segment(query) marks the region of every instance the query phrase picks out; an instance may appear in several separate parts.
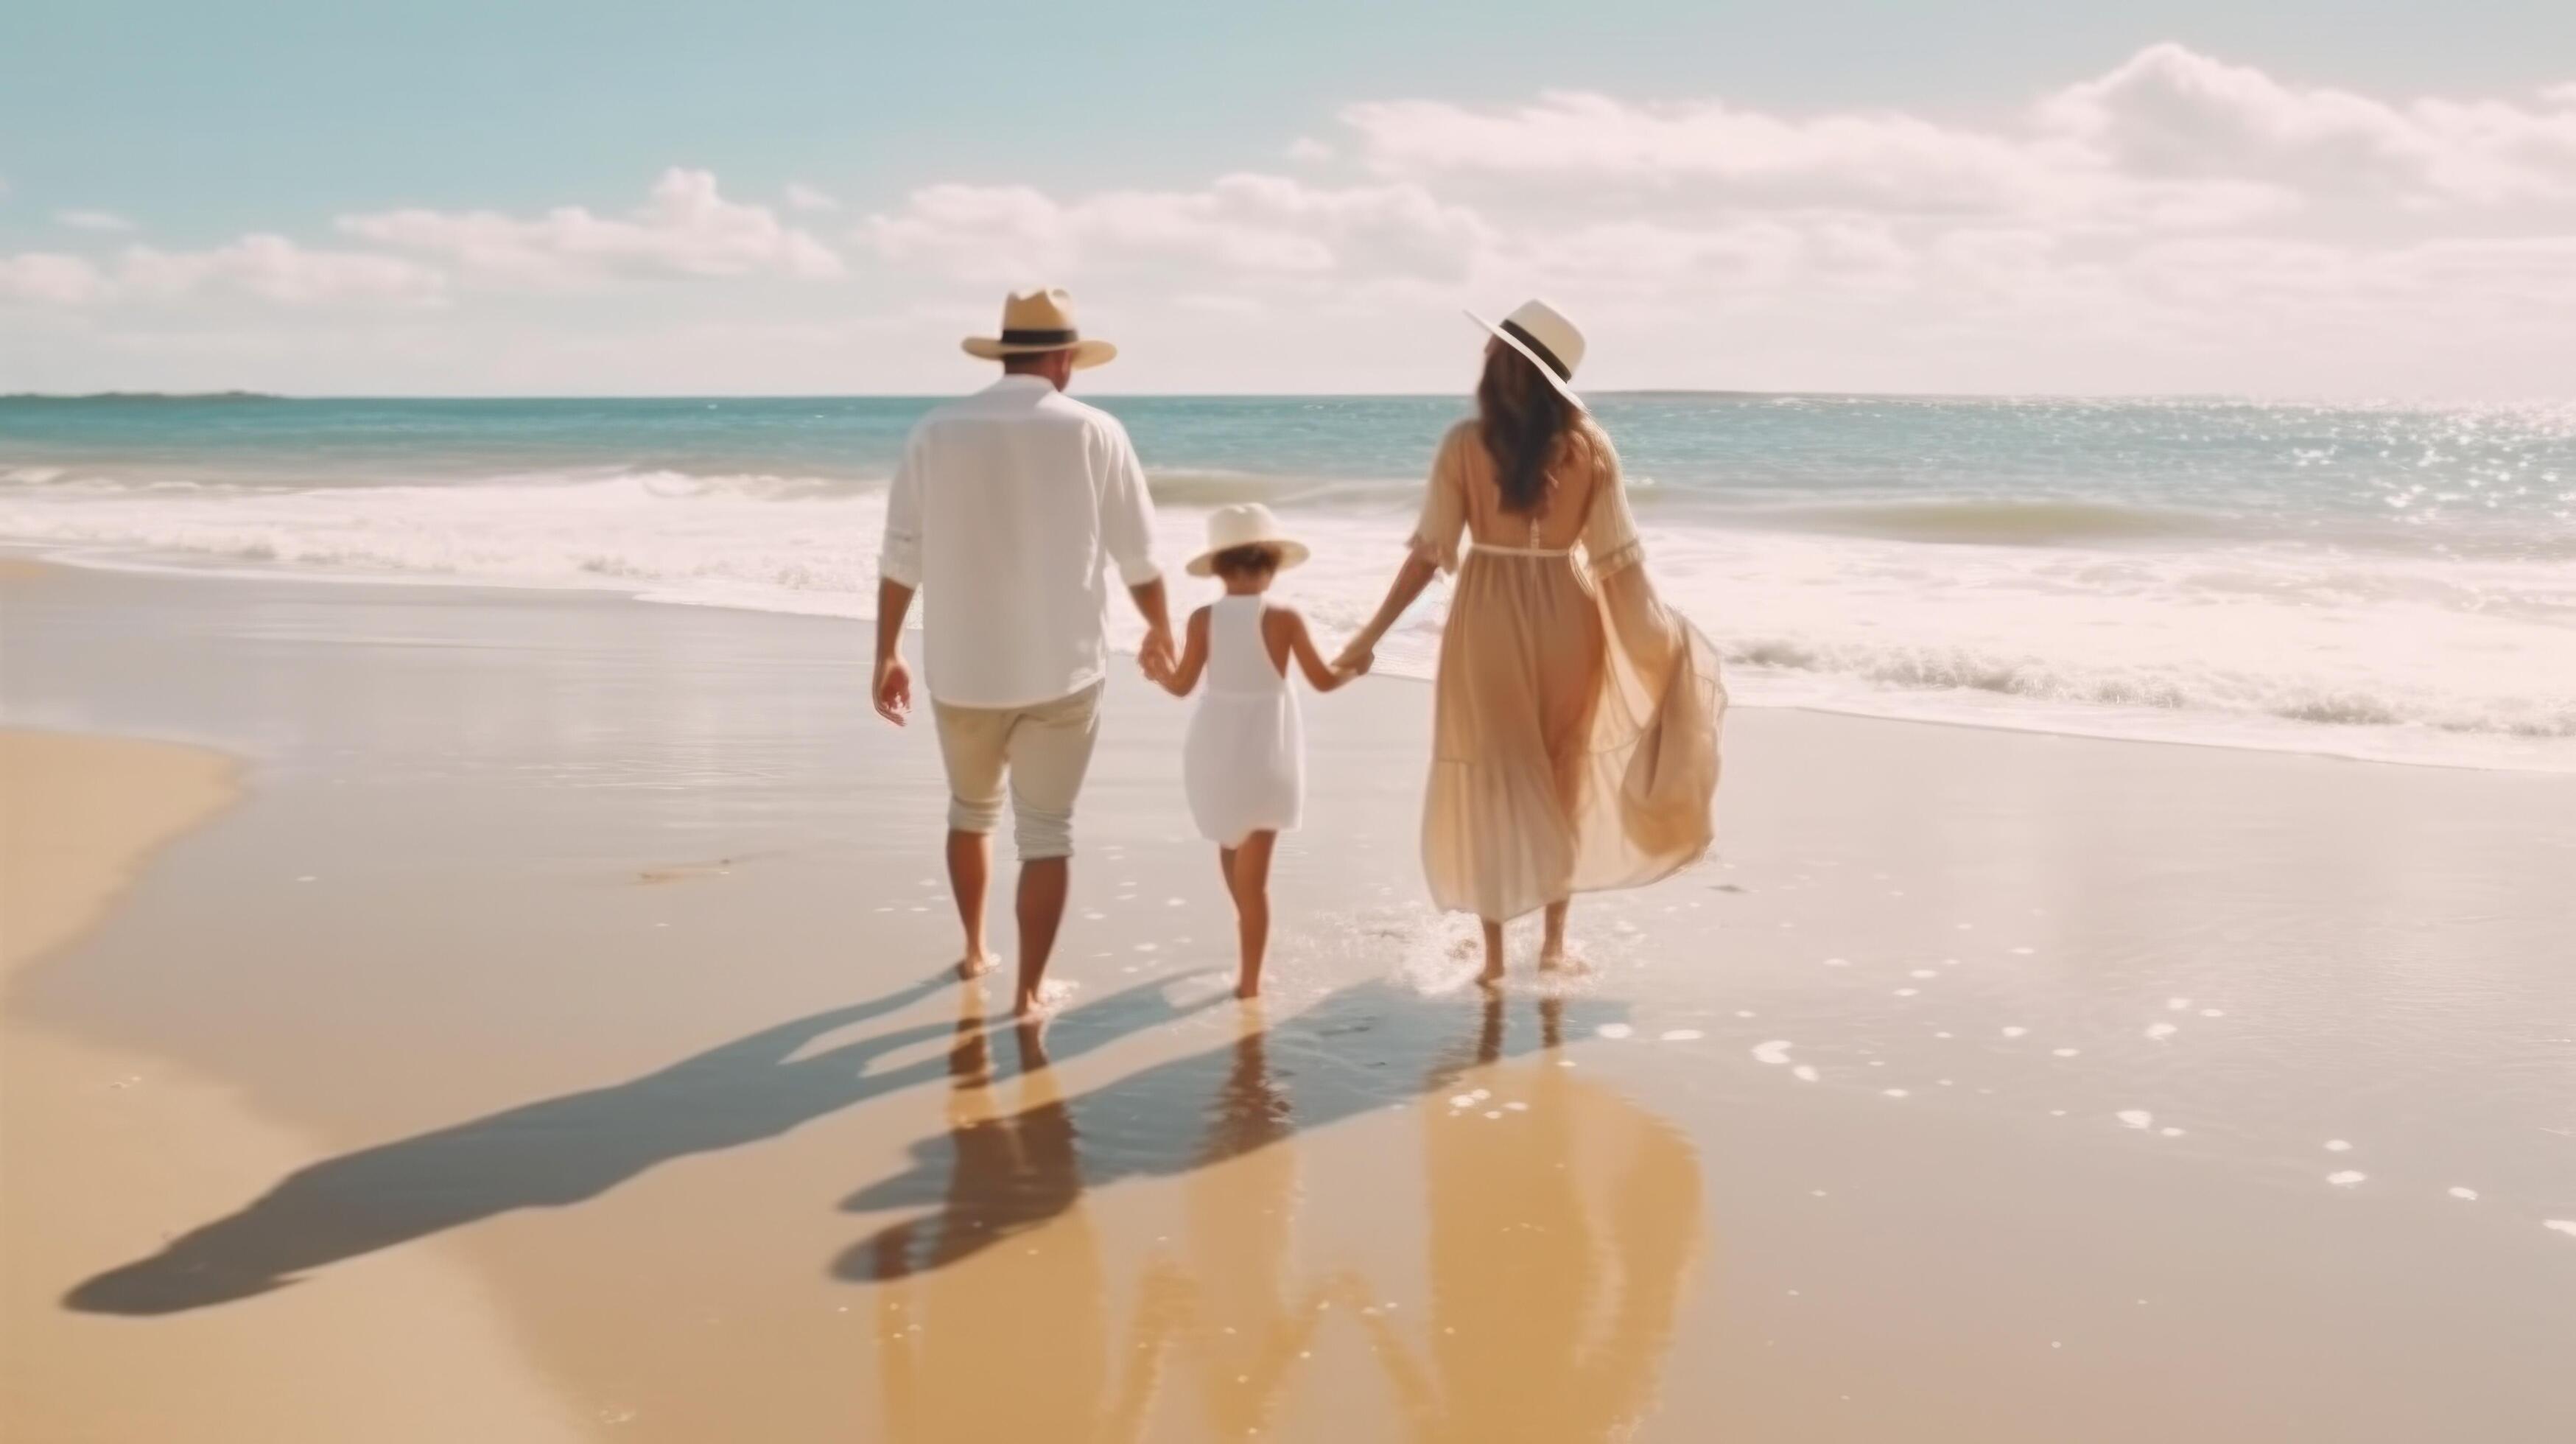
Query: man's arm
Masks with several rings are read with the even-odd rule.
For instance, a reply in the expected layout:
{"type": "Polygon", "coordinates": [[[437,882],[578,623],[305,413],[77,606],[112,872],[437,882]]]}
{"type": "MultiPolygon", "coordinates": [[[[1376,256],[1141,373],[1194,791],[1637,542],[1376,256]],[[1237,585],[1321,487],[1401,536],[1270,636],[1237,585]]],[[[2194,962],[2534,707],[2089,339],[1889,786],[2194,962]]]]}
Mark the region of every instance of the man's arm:
{"type": "Polygon", "coordinates": [[[1100,434],[1106,447],[1105,472],[1100,490],[1102,539],[1148,629],[1140,647],[1140,660],[1146,676],[1159,682],[1169,676],[1175,662],[1166,591],[1153,555],[1154,510],[1142,470],[1124,429],[1109,421],[1100,434]]]}
{"type": "Polygon", "coordinates": [[[911,706],[911,678],[901,655],[901,634],[915,593],[920,584],[922,444],[918,435],[907,445],[905,456],[890,487],[879,565],[875,666],[872,694],[878,713],[897,726],[904,725],[911,706]]]}
{"type": "Polygon", "coordinates": [[[901,655],[901,634],[916,589],[883,575],[878,588],[875,666],[873,691],[876,709],[882,717],[898,726],[905,725],[912,704],[910,675],[901,655]]]}
{"type": "Polygon", "coordinates": [[[1163,580],[1158,577],[1141,585],[1130,587],[1129,592],[1137,609],[1147,622],[1148,632],[1140,647],[1140,662],[1147,678],[1160,682],[1170,677],[1177,664],[1168,615],[1166,589],[1163,580]]]}

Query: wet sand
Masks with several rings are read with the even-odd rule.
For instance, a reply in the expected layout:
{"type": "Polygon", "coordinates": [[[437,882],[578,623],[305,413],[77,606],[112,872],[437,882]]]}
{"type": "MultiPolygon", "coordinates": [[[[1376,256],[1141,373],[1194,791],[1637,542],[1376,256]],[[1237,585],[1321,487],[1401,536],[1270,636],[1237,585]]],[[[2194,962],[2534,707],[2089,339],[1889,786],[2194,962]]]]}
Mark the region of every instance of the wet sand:
{"type": "MultiPolygon", "coordinates": [[[[1597,972],[1554,996],[1524,976],[1498,1001],[1465,986],[1467,928],[1426,914],[1412,857],[1426,690],[1382,681],[1313,704],[1310,828],[1281,848],[1271,996],[1249,1014],[1226,999],[1226,912],[1181,808],[1173,759],[1186,712],[1121,677],[1113,685],[1059,971],[1082,989],[1043,1035],[1022,1034],[938,974],[954,943],[935,857],[941,798],[932,740],[865,717],[861,631],[844,623],[559,596],[33,570],[0,577],[1,722],[199,740],[250,759],[245,798],[161,852],[99,927],[13,974],[6,1000],[13,1080],[23,1039],[74,1040],[210,1090],[274,1144],[156,1114],[171,1178],[139,1191],[73,1170],[58,1187],[129,1210],[130,1227],[20,1241],[32,1126],[83,1140],[111,1126],[69,1102],[14,1095],[7,1141],[12,1338],[81,1339],[103,1368],[155,1374],[194,1337],[234,1339],[250,1361],[191,1404],[195,1438],[386,1437],[330,1423],[332,1401],[438,1391],[512,1421],[445,1437],[1206,1439],[2560,1439],[2576,1429],[2576,1230],[2576,1091],[2575,790],[2567,781],[1749,711],[1731,717],[1720,858],[1657,888],[1580,905],[1575,929],[1597,972]],[[336,1365],[346,1319],[391,1311],[489,1351],[462,1368],[425,1342],[336,1365]],[[445,1311],[401,1303],[408,1268],[461,1289],[445,1311]]],[[[121,1383],[11,1366],[8,1418],[59,1420],[67,1437],[150,1438],[121,1383]]]]}

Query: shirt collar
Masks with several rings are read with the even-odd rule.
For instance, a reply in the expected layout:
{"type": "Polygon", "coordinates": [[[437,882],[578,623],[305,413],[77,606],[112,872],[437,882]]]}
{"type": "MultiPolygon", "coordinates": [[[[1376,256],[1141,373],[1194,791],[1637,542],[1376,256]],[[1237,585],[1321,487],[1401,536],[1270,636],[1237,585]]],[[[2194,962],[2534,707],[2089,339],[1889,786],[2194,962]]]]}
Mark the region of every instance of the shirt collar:
{"type": "Polygon", "coordinates": [[[1025,373],[1006,373],[986,389],[988,395],[1021,391],[1038,390],[1052,392],[1057,388],[1046,377],[1025,373]]]}

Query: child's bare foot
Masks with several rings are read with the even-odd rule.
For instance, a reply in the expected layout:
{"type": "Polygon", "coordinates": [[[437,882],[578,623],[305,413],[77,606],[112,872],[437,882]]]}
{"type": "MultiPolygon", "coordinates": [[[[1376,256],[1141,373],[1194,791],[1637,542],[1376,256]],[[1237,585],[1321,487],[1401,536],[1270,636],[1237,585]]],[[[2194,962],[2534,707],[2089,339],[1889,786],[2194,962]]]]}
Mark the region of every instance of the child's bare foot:
{"type": "Polygon", "coordinates": [[[957,977],[962,981],[972,981],[992,971],[999,963],[998,955],[988,952],[966,955],[955,965],[957,977]]]}

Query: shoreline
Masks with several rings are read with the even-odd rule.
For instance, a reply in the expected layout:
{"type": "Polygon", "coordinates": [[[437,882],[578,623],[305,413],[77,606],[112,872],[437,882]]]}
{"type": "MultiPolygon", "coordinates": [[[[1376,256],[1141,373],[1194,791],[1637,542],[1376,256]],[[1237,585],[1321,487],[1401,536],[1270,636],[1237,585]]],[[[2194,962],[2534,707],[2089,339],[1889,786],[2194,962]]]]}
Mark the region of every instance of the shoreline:
{"type": "MultiPolygon", "coordinates": [[[[135,1233],[63,1259],[76,1308],[43,1322],[112,1342],[127,1364],[198,1329],[260,1342],[246,1374],[302,1378],[324,1346],[266,1330],[292,1308],[368,1318],[431,1274],[484,1302],[428,1306],[423,1337],[474,1340],[530,1406],[619,1437],[987,1437],[1087,1421],[1111,1438],[1488,1436],[1539,1419],[1565,1437],[2088,1440],[2544,1438],[2576,1417],[2553,1347],[2576,1322],[2576,1155],[2557,1139],[2576,1055],[2531,1025],[2576,1006],[2549,946],[2576,922],[2556,877],[2576,848],[2566,783],[2200,748],[2134,748],[1769,710],[1731,718],[1718,857],[1656,888],[1579,901],[1575,930],[1596,971],[1576,987],[1476,997],[1455,949],[1472,925],[1425,914],[1412,868],[1426,690],[1367,684],[1309,706],[1309,829],[1281,842],[1269,998],[1252,1013],[1225,1004],[1229,926],[1171,762],[1188,711],[1115,671],[1056,975],[1082,988],[1035,1058],[941,973],[954,934],[935,855],[942,792],[932,740],[870,719],[853,637],[809,618],[637,606],[597,595],[247,583],[50,569],[5,576],[11,708],[108,731],[205,734],[260,762],[250,799],[163,854],[101,927],[11,985],[9,1019],[202,1077],[300,1140],[288,1156],[217,1144],[135,1233]],[[1031,1362],[995,1391],[996,1351],[1031,1362]]],[[[439,1350],[386,1348],[392,1390],[442,1383],[439,1350]]],[[[59,1405],[93,1423],[105,1385],[59,1405]]]]}
{"type": "MultiPolygon", "coordinates": [[[[2261,715],[2191,713],[2205,724],[2221,723],[2277,736],[2196,735],[2180,730],[2192,724],[2180,714],[2132,714],[2080,704],[2038,703],[2009,694],[1953,688],[1945,693],[1922,692],[1913,711],[1903,703],[1907,693],[1865,694],[1847,701],[1762,700],[1731,690],[1730,707],[2103,742],[2213,749],[2271,755],[2314,757],[2349,763],[2547,777],[2576,776],[2576,753],[2562,759],[2394,754],[2391,736],[2433,735],[2373,728],[2367,735],[2332,738],[2312,736],[2314,729],[2336,725],[2261,715]],[[1949,715],[1928,714],[1919,704],[1937,694],[1954,703],[1949,715]],[[2052,709],[2048,716],[1958,715],[2044,707],[2052,709]]],[[[0,538],[0,560],[112,573],[215,581],[494,592],[605,597],[639,605],[711,609],[752,615],[810,618],[867,625],[874,619],[865,597],[833,595],[804,606],[777,597],[752,600],[690,596],[633,584],[275,567],[183,560],[161,561],[104,546],[91,551],[56,544],[0,538]]],[[[1418,669],[1388,669],[1372,674],[1377,681],[1429,685],[1430,677],[1418,669]]],[[[1113,647],[1113,656],[1133,659],[1133,650],[1113,647]]],[[[907,625],[906,637],[918,637],[918,619],[907,625]]],[[[1730,679],[1748,670],[1731,663],[1730,679]]]]}

